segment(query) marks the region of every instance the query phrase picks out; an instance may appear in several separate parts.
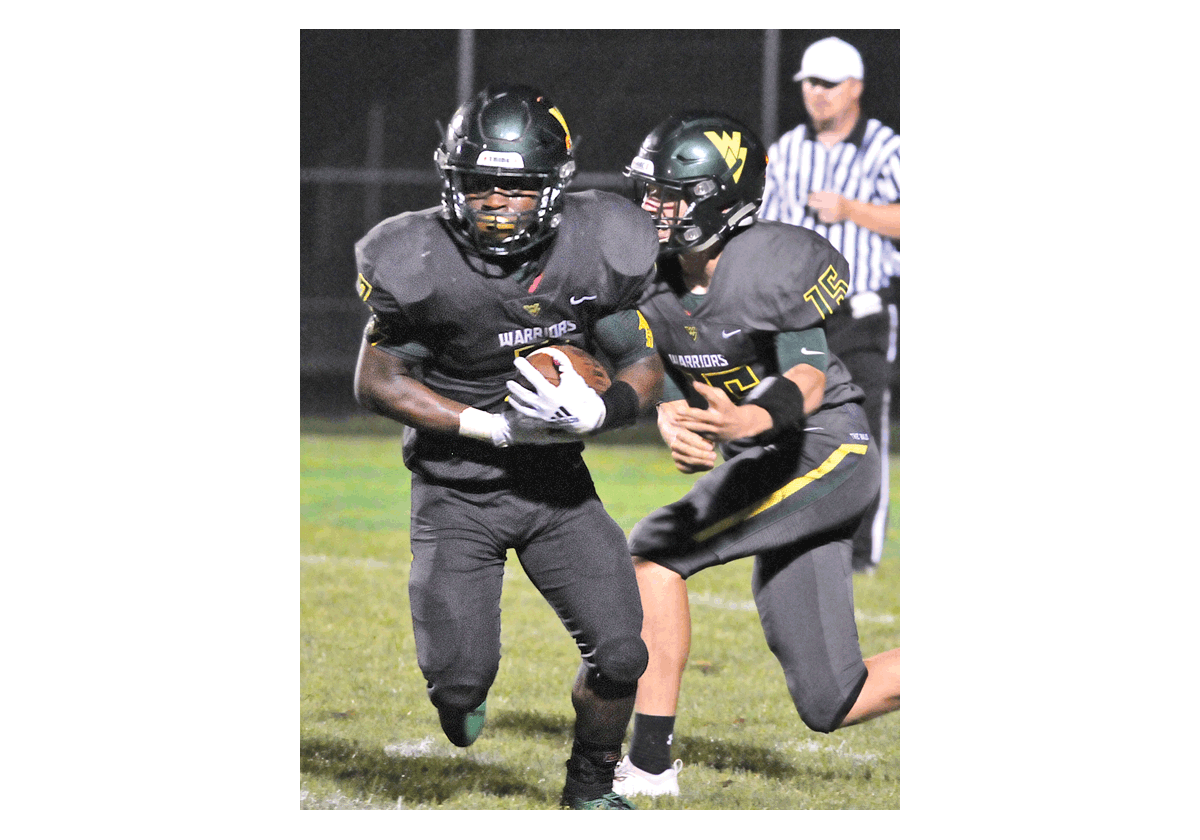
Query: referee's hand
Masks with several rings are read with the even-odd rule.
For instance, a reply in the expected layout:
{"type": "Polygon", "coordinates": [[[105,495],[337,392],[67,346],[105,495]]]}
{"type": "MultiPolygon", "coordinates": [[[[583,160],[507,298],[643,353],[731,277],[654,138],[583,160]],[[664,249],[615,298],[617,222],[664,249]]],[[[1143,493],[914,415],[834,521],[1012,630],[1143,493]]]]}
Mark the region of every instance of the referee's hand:
{"type": "Polygon", "coordinates": [[[846,210],[845,197],[836,192],[817,192],[809,194],[807,205],[817,211],[818,218],[822,223],[831,224],[846,220],[846,210]]]}

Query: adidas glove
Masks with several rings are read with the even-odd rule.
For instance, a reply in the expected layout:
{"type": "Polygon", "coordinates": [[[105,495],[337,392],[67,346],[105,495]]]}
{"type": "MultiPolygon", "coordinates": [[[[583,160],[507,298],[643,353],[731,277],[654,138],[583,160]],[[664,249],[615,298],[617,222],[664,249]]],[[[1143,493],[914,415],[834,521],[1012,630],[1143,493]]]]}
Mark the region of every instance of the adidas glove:
{"type": "Polygon", "coordinates": [[[491,413],[474,408],[468,408],[459,414],[460,435],[490,442],[495,446],[503,448],[515,444],[543,445],[568,442],[572,437],[558,427],[537,419],[524,416],[510,409],[500,413],[491,413]]]}
{"type": "Polygon", "coordinates": [[[527,381],[534,386],[534,392],[511,380],[507,383],[512,409],[529,418],[536,418],[577,435],[587,434],[600,428],[604,422],[607,411],[604,400],[574,369],[568,357],[550,347],[549,351],[558,363],[560,378],[558,386],[552,385],[525,358],[514,358],[514,364],[527,381]]]}

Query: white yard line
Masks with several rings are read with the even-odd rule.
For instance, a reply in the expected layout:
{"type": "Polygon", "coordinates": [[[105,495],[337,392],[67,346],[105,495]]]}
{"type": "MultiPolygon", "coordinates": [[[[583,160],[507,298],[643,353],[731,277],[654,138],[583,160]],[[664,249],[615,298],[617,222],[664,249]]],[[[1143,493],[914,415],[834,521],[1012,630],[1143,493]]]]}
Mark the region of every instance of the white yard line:
{"type": "Polygon", "coordinates": [[[810,740],[803,742],[794,742],[794,748],[799,752],[827,752],[842,758],[846,758],[856,763],[865,762],[869,763],[879,761],[880,755],[868,753],[855,753],[847,750],[844,740],[835,746],[810,740]]]}
{"type": "MultiPolygon", "coordinates": [[[[756,612],[756,607],[753,601],[728,599],[715,595],[700,593],[689,593],[689,602],[693,605],[726,610],[756,612]]],[[[300,556],[300,563],[344,563],[372,568],[387,568],[391,564],[372,558],[358,558],[311,554],[300,556]]],[[[855,617],[859,623],[894,624],[898,622],[898,615],[867,615],[856,610],[855,617]]]]}
{"type": "Polygon", "coordinates": [[[438,752],[449,753],[448,750],[440,749],[441,745],[435,746],[434,737],[430,736],[418,741],[403,742],[396,744],[389,744],[384,747],[384,754],[390,757],[400,757],[411,758],[432,755],[438,752]]]}
{"type": "MultiPolygon", "coordinates": [[[[689,593],[689,604],[727,610],[756,612],[756,607],[753,601],[731,600],[714,595],[699,593],[689,593]]],[[[898,616],[892,615],[870,615],[855,611],[856,622],[865,623],[894,624],[898,622],[898,616]]]]}

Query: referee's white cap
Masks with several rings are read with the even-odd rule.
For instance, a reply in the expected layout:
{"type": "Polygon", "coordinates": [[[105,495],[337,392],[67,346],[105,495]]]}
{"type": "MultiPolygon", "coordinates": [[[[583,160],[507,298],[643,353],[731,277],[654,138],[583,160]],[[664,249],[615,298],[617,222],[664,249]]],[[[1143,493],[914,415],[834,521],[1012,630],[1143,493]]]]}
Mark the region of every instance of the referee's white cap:
{"type": "Polygon", "coordinates": [[[849,78],[863,80],[864,70],[861,55],[855,47],[837,37],[829,37],[811,44],[804,52],[799,70],[793,77],[794,82],[809,78],[815,78],[830,82],[839,83],[849,78]]]}

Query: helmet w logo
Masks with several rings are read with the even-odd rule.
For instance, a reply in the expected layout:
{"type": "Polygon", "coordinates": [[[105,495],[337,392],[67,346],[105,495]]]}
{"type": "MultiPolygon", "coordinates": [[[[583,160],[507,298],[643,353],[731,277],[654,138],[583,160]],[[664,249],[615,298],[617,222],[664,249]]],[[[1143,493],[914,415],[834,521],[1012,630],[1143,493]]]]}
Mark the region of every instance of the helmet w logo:
{"type": "Polygon", "coordinates": [[[721,154],[729,168],[734,170],[733,179],[736,184],[739,180],[747,157],[747,147],[742,144],[741,131],[734,131],[731,136],[728,132],[718,133],[714,131],[708,131],[704,134],[714,145],[721,154]]]}

